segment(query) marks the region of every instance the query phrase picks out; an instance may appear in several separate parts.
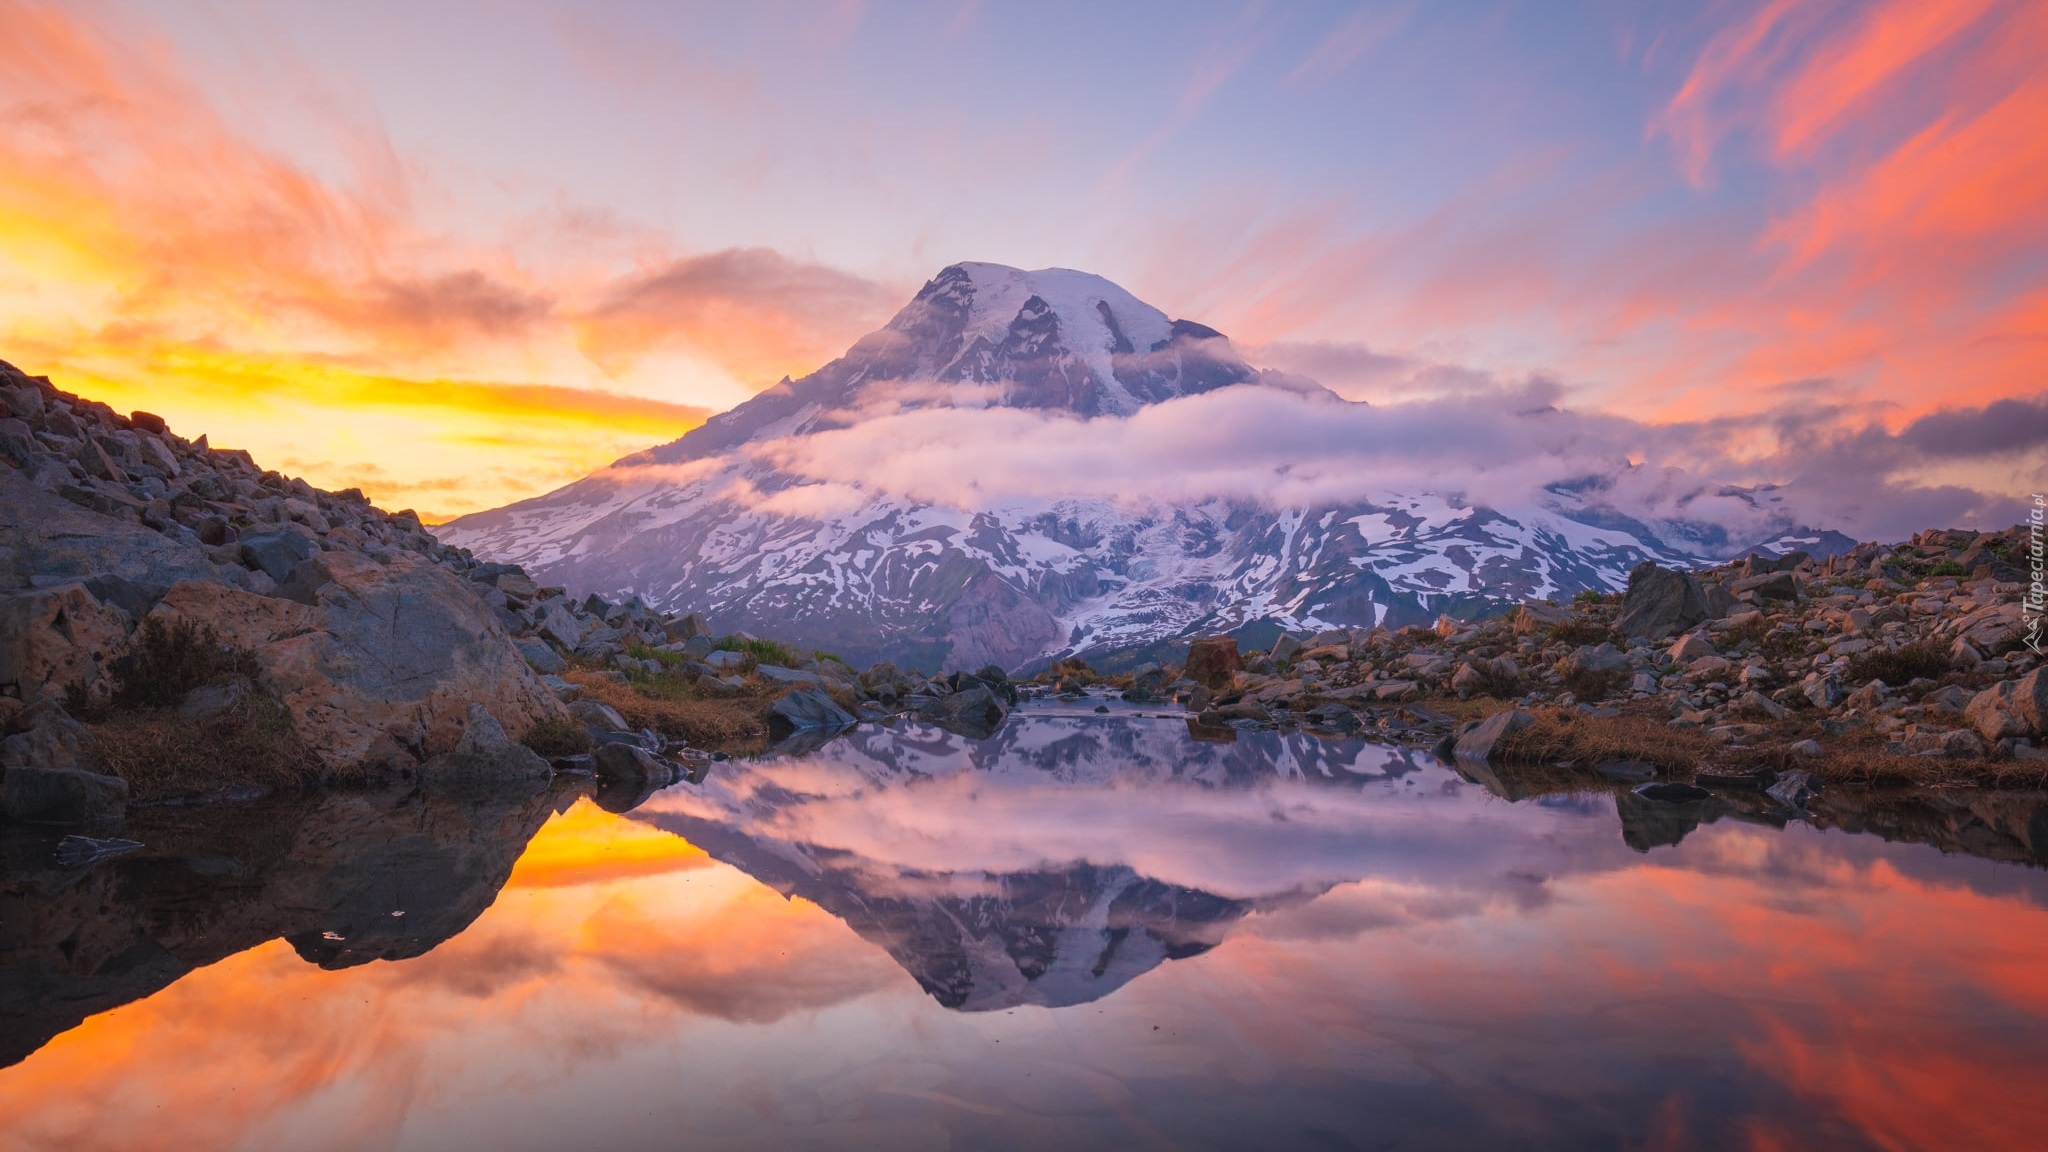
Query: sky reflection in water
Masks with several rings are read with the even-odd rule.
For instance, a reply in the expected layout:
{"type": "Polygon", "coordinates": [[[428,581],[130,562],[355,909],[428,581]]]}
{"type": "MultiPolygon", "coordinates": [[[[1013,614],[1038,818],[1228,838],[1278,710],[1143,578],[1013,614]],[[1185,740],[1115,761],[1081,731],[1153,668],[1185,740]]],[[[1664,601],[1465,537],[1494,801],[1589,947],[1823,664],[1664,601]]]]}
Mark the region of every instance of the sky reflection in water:
{"type": "Polygon", "coordinates": [[[978,744],[928,729],[866,730],[802,758],[725,766],[620,818],[579,800],[536,833],[493,905],[458,935],[418,958],[323,972],[277,939],[190,973],[156,994],[94,1016],[0,1074],[0,1144],[17,1148],[1305,1147],[2021,1147],[2038,1134],[2034,1092],[2048,1066],[2048,872],[1868,836],[1719,819],[1644,854],[1625,845],[1614,799],[1599,794],[1509,802],[1400,751],[1271,734],[1200,744],[1174,721],[1036,718],[978,744]]]}

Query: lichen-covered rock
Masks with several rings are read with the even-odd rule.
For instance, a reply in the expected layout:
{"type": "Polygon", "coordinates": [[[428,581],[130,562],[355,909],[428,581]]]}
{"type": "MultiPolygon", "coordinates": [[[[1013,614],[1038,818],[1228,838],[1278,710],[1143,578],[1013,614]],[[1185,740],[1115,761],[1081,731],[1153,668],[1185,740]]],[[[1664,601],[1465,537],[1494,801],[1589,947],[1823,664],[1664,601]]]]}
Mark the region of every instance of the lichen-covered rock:
{"type": "Polygon", "coordinates": [[[565,717],[562,707],[512,645],[486,607],[457,578],[433,563],[404,554],[389,554],[387,564],[353,553],[323,553],[303,564],[319,567],[322,577],[310,604],[260,596],[219,584],[190,582],[171,588],[153,614],[213,627],[223,641],[256,656],[263,683],[283,701],[302,740],[329,768],[391,759],[401,750],[434,755],[453,750],[463,736],[471,705],[481,705],[515,737],[542,720],[565,717]]]}

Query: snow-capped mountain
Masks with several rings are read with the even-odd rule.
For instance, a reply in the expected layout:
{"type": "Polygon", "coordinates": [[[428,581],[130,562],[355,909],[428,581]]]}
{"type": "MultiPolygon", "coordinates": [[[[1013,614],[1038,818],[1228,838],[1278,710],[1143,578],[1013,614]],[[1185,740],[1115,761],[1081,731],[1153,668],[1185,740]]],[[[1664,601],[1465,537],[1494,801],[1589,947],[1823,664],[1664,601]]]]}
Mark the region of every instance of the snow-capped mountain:
{"type": "Polygon", "coordinates": [[[1419,623],[1445,612],[1468,617],[1524,599],[1619,587],[1640,560],[1686,563],[1739,550],[1680,524],[1653,529],[1602,505],[1600,480],[1545,490],[1521,506],[1489,507],[1416,483],[1347,502],[1280,508],[1243,496],[1180,502],[1092,497],[971,498],[975,477],[963,474],[956,499],[916,499],[857,483],[823,487],[787,467],[786,447],[823,433],[858,434],[874,420],[929,408],[1031,410],[1086,421],[1125,419],[1148,406],[1234,387],[1312,389],[1335,405],[1346,403],[1306,382],[1254,370],[1215,329],[1168,317],[1100,276],[969,263],[946,267],[887,325],[803,380],[786,380],[682,437],[545,496],[450,522],[440,537],[574,591],[637,595],[658,608],[700,611],[720,630],[744,629],[836,652],[858,664],[879,658],[926,669],[996,663],[1013,670],[1077,651],[1103,660],[1205,631],[1419,623]]]}

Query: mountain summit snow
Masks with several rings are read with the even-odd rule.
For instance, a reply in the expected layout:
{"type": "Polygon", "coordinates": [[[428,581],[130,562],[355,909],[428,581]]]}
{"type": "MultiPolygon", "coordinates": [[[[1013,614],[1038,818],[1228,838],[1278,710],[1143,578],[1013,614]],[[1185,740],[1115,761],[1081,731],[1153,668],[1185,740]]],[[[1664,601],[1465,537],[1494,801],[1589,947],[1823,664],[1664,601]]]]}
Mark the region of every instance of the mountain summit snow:
{"type": "MultiPolygon", "coordinates": [[[[806,449],[851,439],[874,461],[919,450],[897,442],[906,416],[941,416],[998,441],[1013,429],[1049,429],[1055,441],[1076,439],[1079,431],[1139,422],[1171,405],[1208,405],[1221,389],[1248,388],[1247,398],[1319,402],[1347,414],[1371,411],[1300,381],[1254,370],[1214,328],[1171,318],[1100,276],[965,262],[944,268],[886,325],[813,374],[778,384],[684,436],[544,496],[451,522],[440,537],[574,591],[637,595],[658,608],[702,611],[716,628],[752,630],[839,653],[860,665],[882,658],[925,669],[997,663],[1014,670],[1070,653],[1131,653],[1203,631],[1422,623],[1444,611],[1467,616],[1507,601],[1619,587],[1638,561],[1691,562],[1707,552],[1692,534],[1659,534],[1599,503],[1599,481],[1547,488],[1511,508],[1479,505],[1421,475],[1392,489],[1284,508],[1246,491],[1177,500],[1077,483],[1063,494],[1058,463],[1035,469],[1033,493],[983,493],[971,456],[951,491],[908,494],[862,475],[822,482],[800,464],[806,449]]],[[[1212,444],[1187,449],[1185,467],[1200,470],[1212,444]]]]}

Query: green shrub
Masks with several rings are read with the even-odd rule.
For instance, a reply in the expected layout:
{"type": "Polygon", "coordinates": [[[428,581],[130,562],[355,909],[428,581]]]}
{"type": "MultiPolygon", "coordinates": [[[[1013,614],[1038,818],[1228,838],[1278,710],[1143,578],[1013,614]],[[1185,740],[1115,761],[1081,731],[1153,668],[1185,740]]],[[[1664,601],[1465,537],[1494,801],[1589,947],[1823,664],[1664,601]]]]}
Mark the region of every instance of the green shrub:
{"type": "Polygon", "coordinates": [[[689,662],[689,658],[680,652],[663,650],[643,645],[629,645],[625,650],[625,654],[636,659],[653,660],[669,668],[673,668],[689,662]]]}
{"type": "Polygon", "coordinates": [[[799,664],[799,659],[794,652],[778,642],[757,638],[741,639],[735,636],[728,636],[718,641],[715,647],[720,650],[741,652],[754,658],[755,663],[791,667],[799,664]]]}
{"type": "Polygon", "coordinates": [[[224,645],[212,626],[200,626],[182,619],[167,625],[160,617],[148,616],[110,668],[116,685],[111,701],[118,707],[140,708],[174,706],[192,689],[238,676],[254,679],[260,669],[253,655],[224,645]]]}
{"type": "Polygon", "coordinates": [[[1949,577],[1967,577],[1971,570],[1964,568],[1961,564],[1948,560],[1944,560],[1928,569],[1927,574],[1928,578],[1949,577]]]}
{"type": "Polygon", "coordinates": [[[1596,605],[1606,603],[1613,594],[1594,589],[1585,589],[1574,595],[1571,602],[1578,605],[1596,605]]]}

